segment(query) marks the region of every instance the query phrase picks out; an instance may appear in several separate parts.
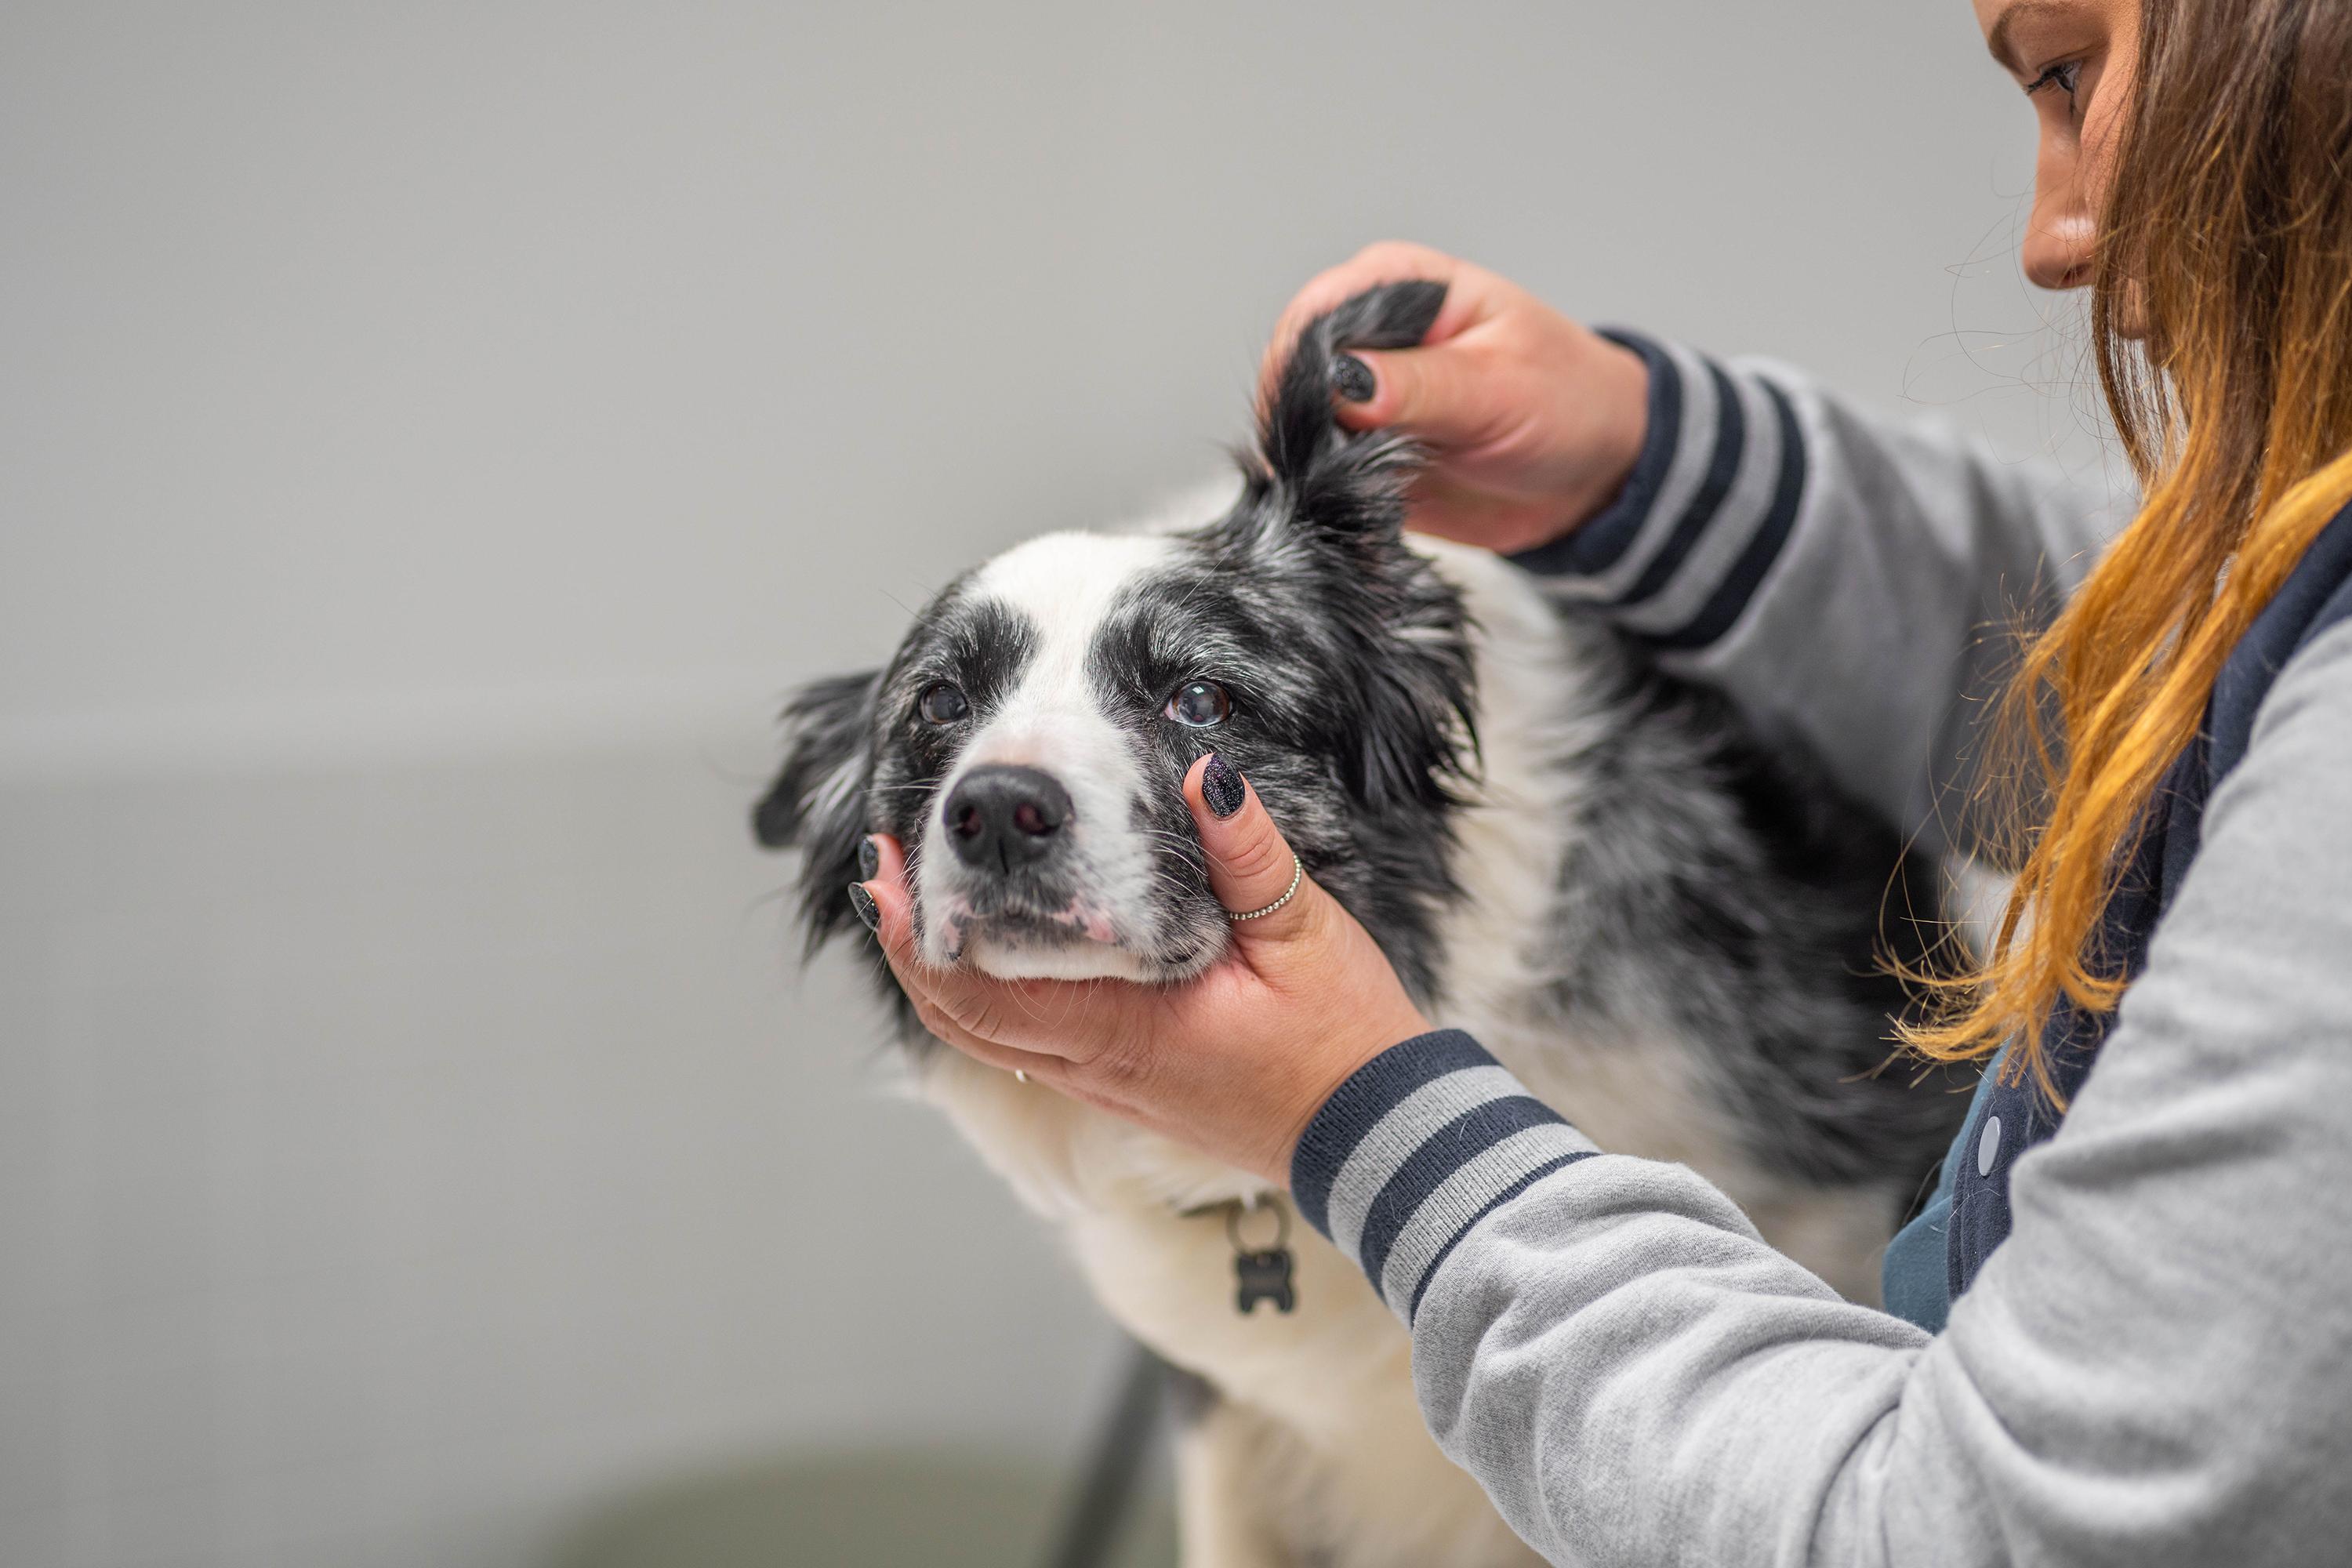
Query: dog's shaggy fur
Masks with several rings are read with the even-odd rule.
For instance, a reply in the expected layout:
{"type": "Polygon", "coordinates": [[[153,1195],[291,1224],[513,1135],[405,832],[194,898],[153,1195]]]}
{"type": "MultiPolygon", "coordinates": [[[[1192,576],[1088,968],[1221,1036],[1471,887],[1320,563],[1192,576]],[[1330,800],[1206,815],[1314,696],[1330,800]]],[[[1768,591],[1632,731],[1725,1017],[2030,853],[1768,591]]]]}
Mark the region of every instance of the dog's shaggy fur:
{"type": "MultiPolygon", "coordinates": [[[[1360,295],[1307,330],[1265,412],[1237,499],[1136,531],[1041,537],[959,579],[922,613],[887,668],[815,683],[790,705],[786,763],[754,819],[762,843],[803,850],[803,913],[812,950],[847,928],[861,834],[884,830],[906,845],[924,956],[999,973],[1180,982],[1215,960],[1228,939],[1176,781],[1212,746],[1248,775],[1313,876],[1369,927],[1431,1017],[1465,1028],[1603,1148],[1690,1163],[1738,1200],[1767,1237],[1852,1297],[1874,1298],[1876,1258],[1964,1106],[1885,1066],[1899,992],[1874,951],[1883,900],[1925,870],[1808,768],[1751,744],[1720,699],[1664,676],[1610,632],[1559,613],[1527,576],[1490,555],[1402,534],[1411,446],[1335,429],[1324,377],[1335,351],[1417,343],[1443,300],[1442,286],[1402,283],[1360,295]]],[[[1215,1391],[1180,1442],[1181,1506],[1189,1564],[1464,1565],[1533,1562],[1469,1480],[1439,1455],[1414,1407],[1406,1335],[1352,1264],[1297,1226],[1297,1311],[1237,1314],[1223,1225],[1186,1212],[1260,1193],[1256,1179],[927,1043],[877,961],[919,1084],[1031,1205],[1060,1224],[1101,1300],[1138,1337],[1215,1391]]],[[[1887,931],[1913,957],[1920,928],[1896,920],[1887,931]]]]}

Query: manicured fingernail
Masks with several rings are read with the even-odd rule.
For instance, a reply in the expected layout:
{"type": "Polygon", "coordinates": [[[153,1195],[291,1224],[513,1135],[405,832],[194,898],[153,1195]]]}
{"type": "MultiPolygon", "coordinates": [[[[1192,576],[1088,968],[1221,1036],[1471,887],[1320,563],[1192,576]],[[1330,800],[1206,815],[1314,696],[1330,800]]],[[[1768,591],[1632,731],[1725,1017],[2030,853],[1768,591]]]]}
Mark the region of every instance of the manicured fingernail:
{"type": "Polygon", "coordinates": [[[1330,386],[1343,399],[1357,403],[1370,402],[1376,393],[1376,379],[1367,364],[1353,354],[1342,353],[1335,355],[1330,363],[1328,376],[1330,386]]]}
{"type": "Polygon", "coordinates": [[[871,932],[878,932],[880,916],[876,901],[862,883],[848,884],[847,890],[853,908],[862,921],[871,932]]]}
{"type": "Polygon", "coordinates": [[[1246,788],[1241,775],[1217,753],[1212,752],[1208,758],[1202,778],[1202,799],[1214,816],[1221,820],[1229,818],[1241,809],[1246,798],[1246,788]]]}
{"type": "Polygon", "coordinates": [[[878,874],[880,860],[878,847],[874,837],[868,835],[861,839],[858,849],[858,868],[862,880],[871,880],[878,874]]]}

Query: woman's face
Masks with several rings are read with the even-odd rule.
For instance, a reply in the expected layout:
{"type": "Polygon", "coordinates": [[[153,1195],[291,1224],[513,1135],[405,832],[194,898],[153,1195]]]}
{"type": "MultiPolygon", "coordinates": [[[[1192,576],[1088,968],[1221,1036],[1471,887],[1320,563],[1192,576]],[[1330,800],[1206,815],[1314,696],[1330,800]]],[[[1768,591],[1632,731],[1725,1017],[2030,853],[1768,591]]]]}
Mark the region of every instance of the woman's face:
{"type": "Polygon", "coordinates": [[[2020,254],[2027,278],[2040,287],[2055,289],[2081,287],[2089,281],[2095,220],[2131,89],[2139,19],[2139,0],[1973,0],[1990,50],[2027,93],[2040,126],[2034,203],[2020,254]]]}

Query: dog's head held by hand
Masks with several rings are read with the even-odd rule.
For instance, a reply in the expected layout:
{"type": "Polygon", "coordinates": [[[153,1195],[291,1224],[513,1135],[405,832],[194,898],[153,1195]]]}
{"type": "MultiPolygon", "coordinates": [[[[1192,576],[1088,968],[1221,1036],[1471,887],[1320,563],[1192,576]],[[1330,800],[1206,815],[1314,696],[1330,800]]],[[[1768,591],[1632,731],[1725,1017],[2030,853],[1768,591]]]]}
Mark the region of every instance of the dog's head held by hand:
{"type": "Polygon", "coordinates": [[[1370,926],[1411,985],[1428,987],[1432,919],[1451,889],[1445,864],[1453,788],[1472,767],[1473,662],[1460,599],[1402,540],[1403,492],[1417,455],[1402,438],[1341,432],[1329,416],[1328,362],[1338,351],[1416,344],[1443,304],[1444,285],[1407,281],[1360,294],[1306,328],[1278,379],[1230,509],[1182,531],[1053,534],[1016,547],[948,585],[921,613],[885,669],[813,683],[786,707],[786,762],[753,819],[761,844],[803,850],[802,907],[812,949],[847,925],[861,835],[887,831],[905,844],[923,956],[939,964],[967,963],[998,974],[1182,979],[1208,965],[1229,940],[1178,784],[1194,758],[1215,749],[1255,782],[1310,870],[1370,926]]]}

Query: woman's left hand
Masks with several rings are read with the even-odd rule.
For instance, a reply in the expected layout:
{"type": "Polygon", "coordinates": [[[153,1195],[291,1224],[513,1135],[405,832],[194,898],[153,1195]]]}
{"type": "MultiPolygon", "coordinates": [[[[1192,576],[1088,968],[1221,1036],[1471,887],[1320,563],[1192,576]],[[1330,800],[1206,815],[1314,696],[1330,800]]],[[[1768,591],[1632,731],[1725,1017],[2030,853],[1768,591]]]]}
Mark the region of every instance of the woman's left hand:
{"type": "MultiPolygon", "coordinates": [[[[863,885],[879,912],[878,934],[894,972],[929,1032],[973,1058],[1125,1117],[1286,1186],[1292,1149],[1308,1122],[1339,1085],[1371,1057],[1430,1027],[1363,927],[1310,879],[1301,877],[1295,896],[1274,914],[1234,923],[1230,950],[1197,979],[1172,987],[1091,982],[1011,981],[928,965],[916,954],[901,847],[882,836],[878,872],[863,885]]],[[[1294,856],[1252,788],[1230,817],[1217,818],[1202,799],[1203,758],[1181,785],[1206,853],[1212,890],[1229,911],[1260,909],[1278,900],[1294,877],[1294,856]]]]}

